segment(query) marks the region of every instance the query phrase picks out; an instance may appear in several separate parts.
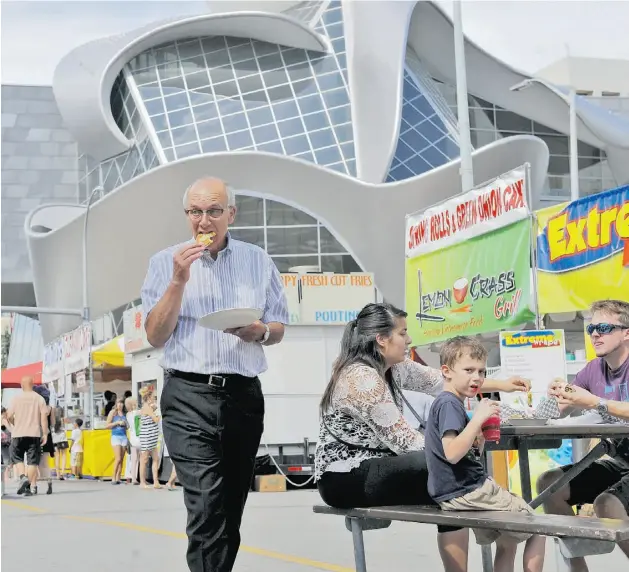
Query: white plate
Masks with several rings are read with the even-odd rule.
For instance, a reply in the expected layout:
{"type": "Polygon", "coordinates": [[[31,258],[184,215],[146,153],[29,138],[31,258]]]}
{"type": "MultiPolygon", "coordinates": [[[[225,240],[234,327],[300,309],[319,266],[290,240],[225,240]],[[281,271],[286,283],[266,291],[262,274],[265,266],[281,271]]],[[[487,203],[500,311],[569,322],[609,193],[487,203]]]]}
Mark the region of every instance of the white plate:
{"type": "Polygon", "coordinates": [[[199,325],[206,328],[223,331],[227,329],[247,326],[258,320],[262,317],[262,310],[255,308],[233,308],[214,312],[202,317],[199,321],[199,325]]]}

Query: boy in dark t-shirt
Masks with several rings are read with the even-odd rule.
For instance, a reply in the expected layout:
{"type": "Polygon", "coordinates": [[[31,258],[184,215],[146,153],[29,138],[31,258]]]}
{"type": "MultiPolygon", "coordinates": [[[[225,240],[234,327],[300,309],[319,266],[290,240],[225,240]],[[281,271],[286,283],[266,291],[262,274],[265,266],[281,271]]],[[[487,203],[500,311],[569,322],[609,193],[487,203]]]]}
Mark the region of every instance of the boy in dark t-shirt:
{"type": "MultiPolygon", "coordinates": [[[[463,404],[465,398],[474,398],[481,389],[485,376],[487,352],[480,342],[472,338],[458,336],[444,343],[440,353],[441,369],[445,380],[443,392],[439,394],[432,405],[425,433],[425,450],[429,474],[427,491],[443,510],[483,510],[533,513],[533,511],[523,499],[502,488],[488,476],[479,456],[484,444],[481,427],[484,422],[499,411],[499,404],[486,399],[482,400],[470,421],[463,404]]],[[[533,572],[542,572],[544,556],[545,538],[527,534],[475,529],[477,544],[489,544],[496,541],[495,572],[513,570],[517,543],[527,541],[524,553],[524,569],[533,572]]],[[[460,546],[457,554],[450,554],[446,557],[457,560],[457,565],[462,569],[466,569],[467,553],[461,554],[460,546]]]]}

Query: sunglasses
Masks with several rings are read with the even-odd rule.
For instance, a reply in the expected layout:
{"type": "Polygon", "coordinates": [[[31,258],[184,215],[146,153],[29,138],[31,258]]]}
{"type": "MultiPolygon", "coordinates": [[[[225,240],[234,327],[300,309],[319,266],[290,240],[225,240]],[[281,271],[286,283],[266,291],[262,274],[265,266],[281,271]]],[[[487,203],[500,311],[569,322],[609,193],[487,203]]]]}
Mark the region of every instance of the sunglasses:
{"type": "Polygon", "coordinates": [[[629,327],[616,324],[602,323],[597,324],[589,324],[586,329],[588,335],[592,335],[595,331],[600,335],[606,335],[611,333],[617,329],[622,330],[629,329],[629,327]]]}

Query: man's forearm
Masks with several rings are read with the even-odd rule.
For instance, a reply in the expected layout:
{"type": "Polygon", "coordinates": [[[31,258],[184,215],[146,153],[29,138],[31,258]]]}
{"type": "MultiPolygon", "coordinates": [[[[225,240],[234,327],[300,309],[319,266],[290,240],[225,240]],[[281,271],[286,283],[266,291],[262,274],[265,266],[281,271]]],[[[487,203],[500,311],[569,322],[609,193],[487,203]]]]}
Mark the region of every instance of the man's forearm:
{"type": "Polygon", "coordinates": [[[264,346],[268,346],[276,344],[281,342],[284,336],[285,328],[283,324],[276,322],[271,322],[267,324],[269,328],[270,332],[269,338],[264,344],[264,346]]]}
{"type": "Polygon", "coordinates": [[[625,419],[629,419],[629,402],[608,401],[607,404],[608,408],[608,412],[612,415],[616,417],[625,419]]]}
{"type": "Polygon", "coordinates": [[[164,346],[174,331],[177,324],[185,287],[185,283],[181,284],[171,282],[163,296],[150,312],[147,318],[145,326],[148,341],[154,347],[158,348],[164,346]]]}
{"type": "Polygon", "coordinates": [[[42,414],[41,419],[42,436],[47,436],[49,431],[48,419],[46,414],[42,414]]]}

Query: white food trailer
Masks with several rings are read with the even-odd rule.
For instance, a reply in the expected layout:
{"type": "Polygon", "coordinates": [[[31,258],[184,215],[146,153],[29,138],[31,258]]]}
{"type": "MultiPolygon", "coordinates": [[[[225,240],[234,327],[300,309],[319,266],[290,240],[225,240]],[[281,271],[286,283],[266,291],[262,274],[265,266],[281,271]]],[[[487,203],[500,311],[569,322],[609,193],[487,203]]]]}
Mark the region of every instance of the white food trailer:
{"type": "MultiPolygon", "coordinates": [[[[310,477],[314,472],[313,457],[319,430],[319,401],[329,379],[333,363],[337,356],[344,325],[356,315],[364,305],[377,299],[373,275],[366,273],[339,274],[317,273],[299,274],[282,274],[290,313],[290,322],[282,343],[265,349],[268,365],[267,371],[260,376],[265,397],[265,428],[258,456],[270,455],[282,471],[290,477],[303,476],[310,477]]],[[[154,385],[161,396],[164,380],[163,369],[159,366],[162,350],[153,348],[146,339],[141,306],[125,311],[124,320],[125,352],[132,371],[132,385],[134,397],[144,385],[154,385]]]]}

